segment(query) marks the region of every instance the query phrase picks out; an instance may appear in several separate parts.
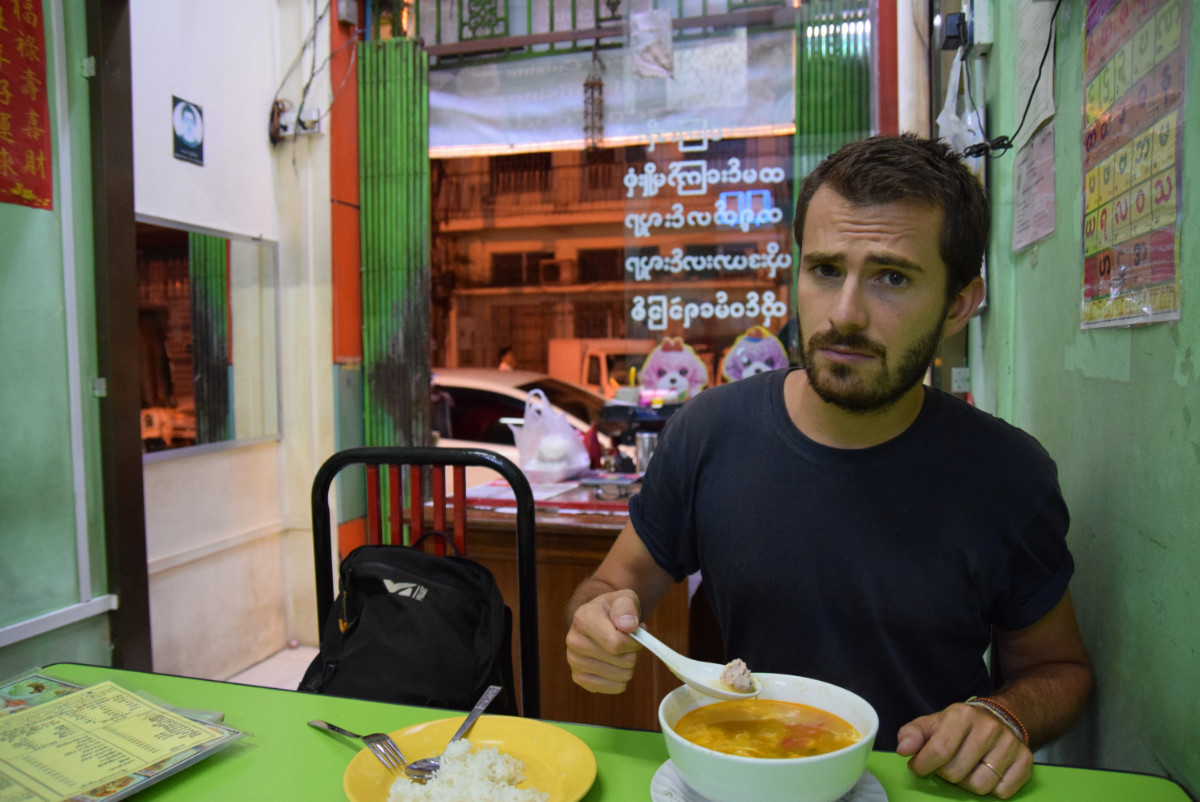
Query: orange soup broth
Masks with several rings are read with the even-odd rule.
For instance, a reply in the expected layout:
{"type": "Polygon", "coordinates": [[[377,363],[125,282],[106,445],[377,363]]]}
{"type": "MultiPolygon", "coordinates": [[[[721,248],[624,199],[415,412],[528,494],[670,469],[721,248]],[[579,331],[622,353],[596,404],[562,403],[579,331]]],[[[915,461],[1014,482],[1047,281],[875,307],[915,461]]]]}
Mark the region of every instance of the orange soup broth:
{"type": "Polygon", "coordinates": [[[713,750],[739,756],[775,759],[813,756],[835,751],[855,743],[861,737],[855,728],[843,719],[829,712],[804,704],[775,700],[752,699],[720,702],[698,708],[684,715],[675,725],[676,732],[684,739],[713,750]]]}

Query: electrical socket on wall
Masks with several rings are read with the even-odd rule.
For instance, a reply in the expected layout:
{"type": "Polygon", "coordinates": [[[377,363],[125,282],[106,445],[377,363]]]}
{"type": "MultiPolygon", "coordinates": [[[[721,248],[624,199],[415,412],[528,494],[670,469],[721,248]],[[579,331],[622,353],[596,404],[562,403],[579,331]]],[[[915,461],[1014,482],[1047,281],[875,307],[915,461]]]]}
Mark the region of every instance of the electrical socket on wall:
{"type": "MultiPolygon", "coordinates": [[[[314,108],[304,108],[298,131],[299,135],[320,134],[320,109],[314,108]]],[[[279,134],[284,137],[289,137],[297,134],[297,114],[293,111],[286,111],[279,115],[279,134]]]]}
{"type": "Polygon", "coordinates": [[[965,393],[970,391],[970,367],[952,367],[951,372],[951,391],[955,393],[965,393]]]}

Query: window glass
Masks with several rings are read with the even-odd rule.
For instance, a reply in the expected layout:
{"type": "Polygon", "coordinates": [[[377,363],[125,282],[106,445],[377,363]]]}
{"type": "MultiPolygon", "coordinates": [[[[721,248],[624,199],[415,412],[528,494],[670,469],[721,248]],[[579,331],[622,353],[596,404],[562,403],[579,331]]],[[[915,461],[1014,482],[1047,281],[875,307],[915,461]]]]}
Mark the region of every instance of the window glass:
{"type": "Polygon", "coordinates": [[[524,281],[523,268],[523,255],[519,253],[498,253],[492,255],[492,274],[491,283],[495,286],[518,286],[524,281]]]}
{"type": "Polygon", "coordinates": [[[614,248],[608,249],[580,249],[578,253],[579,278],[581,282],[618,281],[623,278],[623,267],[621,261],[621,250],[614,248]]]}
{"type": "Polygon", "coordinates": [[[171,450],[192,446],[278,435],[279,423],[276,245],[143,221],[137,224],[138,317],[141,348],[141,438],[144,453],[171,450]]]}
{"type": "Polygon", "coordinates": [[[647,358],[644,354],[614,354],[606,355],[608,376],[617,377],[621,384],[628,384],[627,377],[631,369],[639,371],[647,358]]]}
{"type": "Polygon", "coordinates": [[[450,411],[450,431],[443,433],[444,437],[500,445],[515,445],[515,439],[507,424],[501,422],[501,418],[511,417],[522,418],[524,414],[524,401],[489,391],[473,388],[449,387],[440,385],[435,388],[449,397],[450,411]]]}
{"type": "MultiPolygon", "coordinates": [[[[439,231],[432,270],[454,273],[453,288],[441,313],[434,315],[431,334],[434,364],[459,367],[492,367],[500,347],[513,347],[522,369],[553,371],[554,378],[588,386],[611,398],[618,393],[605,374],[625,385],[631,367],[640,369],[646,358],[590,364],[549,360],[549,340],[648,340],[684,354],[691,376],[707,377],[703,384],[692,381],[689,394],[725,381],[722,360],[739,339],[757,343],[784,336],[789,317],[793,251],[791,228],[796,151],[790,131],[746,136],[701,118],[667,128],[659,120],[647,127],[653,143],[622,144],[581,151],[558,150],[533,158],[531,154],[441,160],[433,204],[450,225],[439,231]],[[541,194],[532,191],[552,169],[553,179],[541,194]]],[[[788,59],[788,48],[772,39],[769,48],[788,59]]],[[[738,37],[718,47],[741,48],[738,37]]]]}

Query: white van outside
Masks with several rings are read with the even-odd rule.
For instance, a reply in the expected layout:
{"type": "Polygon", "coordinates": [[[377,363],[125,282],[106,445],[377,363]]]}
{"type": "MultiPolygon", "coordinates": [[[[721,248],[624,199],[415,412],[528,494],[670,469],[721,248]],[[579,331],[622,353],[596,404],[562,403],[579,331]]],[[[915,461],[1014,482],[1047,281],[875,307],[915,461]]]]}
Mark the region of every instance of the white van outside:
{"type": "Polygon", "coordinates": [[[585,387],[606,398],[614,398],[618,388],[630,385],[630,368],[639,374],[643,363],[657,343],[651,339],[591,338],[551,338],[548,342],[548,375],[585,387]]]}

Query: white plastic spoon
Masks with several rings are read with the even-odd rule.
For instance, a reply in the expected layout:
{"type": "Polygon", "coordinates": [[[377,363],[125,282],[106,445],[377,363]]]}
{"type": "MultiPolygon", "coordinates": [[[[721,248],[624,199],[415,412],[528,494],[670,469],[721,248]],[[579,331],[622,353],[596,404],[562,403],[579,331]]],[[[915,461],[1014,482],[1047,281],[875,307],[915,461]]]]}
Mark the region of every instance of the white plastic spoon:
{"type": "Polygon", "coordinates": [[[738,691],[720,679],[725,666],[719,664],[695,660],[681,655],[664,644],[643,628],[639,628],[629,635],[660,659],[675,676],[698,692],[721,700],[735,700],[755,698],[761,691],[761,684],[757,678],[752,676],[755,690],[748,692],[738,691]]]}

